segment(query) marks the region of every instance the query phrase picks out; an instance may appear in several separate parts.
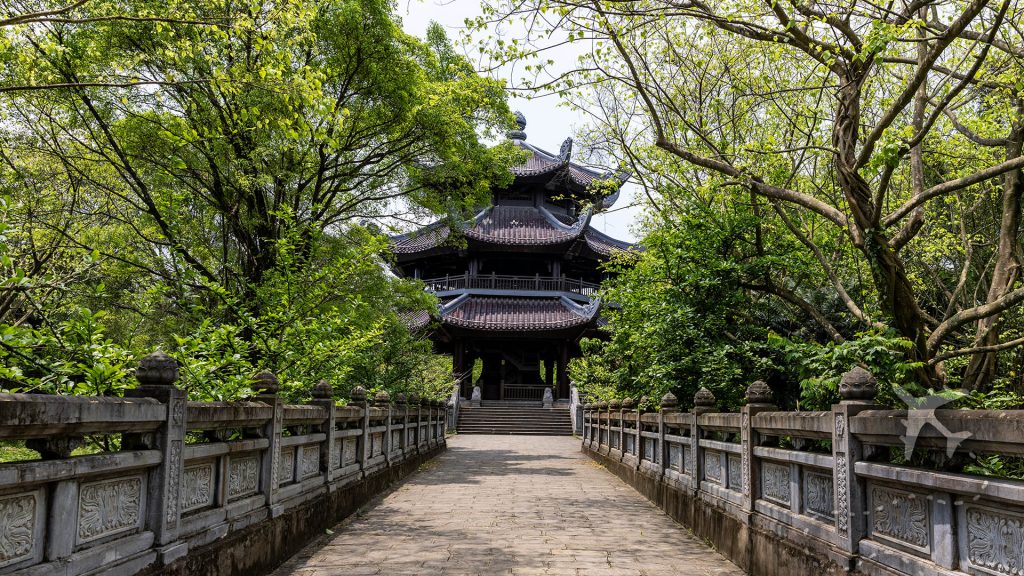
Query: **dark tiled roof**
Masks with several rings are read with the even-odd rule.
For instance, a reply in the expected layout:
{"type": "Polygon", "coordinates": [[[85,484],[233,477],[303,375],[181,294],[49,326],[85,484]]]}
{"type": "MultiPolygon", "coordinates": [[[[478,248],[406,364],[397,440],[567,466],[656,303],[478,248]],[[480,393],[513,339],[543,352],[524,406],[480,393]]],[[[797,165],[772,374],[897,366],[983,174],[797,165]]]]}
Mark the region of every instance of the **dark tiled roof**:
{"type": "Polygon", "coordinates": [[[589,218],[589,214],[584,215],[572,226],[567,226],[549,214],[535,207],[498,205],[484,212],[477,220],[475,225],[465,231],[466,236],[481,241],[513,245],[535,245],[556,244],[569,241],[579,236],[589,218]]]}
{"type": "Polygon", "coordinates": [[[588,305],[579,305],[566,298],[531,298],[470,296],[466,295],[449,302],[442,306],[442,319],[444,323],[467,328],[507,331],[558,329],[585,325],[596,317],[599,304],[597,300],[588,305]]]}
{"type": "Polygon", "coordinates": [[[450,234],[450,229],[442,222],[436,222],[412,232],[392,237],[392,251],[395,253],[415,253],[425,251],[443,244],[450,234]]]}
{"type": "MultiPolygon", "coordinates": [[[[611,180],[617,183],[616,189],[628,180],[629,174],[610,171],[602,172],[571,162],[571,138],[564,142],[560,154],[556,155],[517,139],[512,142],[532,154],[524,164],[512,168],[512,172],[516,176],[528,177],[562,173],[560,176],[584,189],[591,185],[595,180],[611,180]]],[[[618,190],[604,199],[602,205],[606,208],[611,206],[618,197],[618,190]]]]}
{"type": "Polygon", "coordinates": [[[633,244],[615,239],[589,226],[584,233],[584,238],[588,246],[597,253],[607,256],[619,251],[635,249],[633,244]]]}
{"type": "Polygon", "coordinates": [[[423,329],[430,323],[431,319],[430,313],[422,310],[407,312],[400,312],[399,316],[401,319],[409,329],[414,331],[423,329]]]}

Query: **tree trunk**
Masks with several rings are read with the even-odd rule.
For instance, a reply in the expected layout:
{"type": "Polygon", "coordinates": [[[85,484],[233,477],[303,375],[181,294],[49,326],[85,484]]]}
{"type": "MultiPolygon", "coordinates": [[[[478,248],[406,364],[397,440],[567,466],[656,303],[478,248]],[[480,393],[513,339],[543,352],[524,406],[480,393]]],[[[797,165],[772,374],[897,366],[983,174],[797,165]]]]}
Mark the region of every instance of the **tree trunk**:
{"type": "MultiPolygon", "coordinates": [[[[1017,244],[1021,217],[1021,199],[1024,192],[1024,173],[1018,169],[1006,173],[1003,177],[1002,211],[996,260],[985,303],[995,302],[1011,290],[1018,277],[1020,266],[1017,244]]],[[[998,364],[998,352],[985,352],[972,355],[964,374],[963,387],[972,390],[981,390],[986,388],[996,375],[998,364]]],[[[999,314],[978,320],[975,343],[976,347],[993,346],[999,344],[999,314]]],[[[1021,156],[1024,140],[1024,122],[1018,121],[1011,133],[1006,148],[1006,158],[1010,160],[1021,156]]]]}
{"type": "MultiPolygon", "coordinates": [[[[855,244],[868,260],[882,311],[892,318],[894,326],[900,335],[910,340],[914,344],[910,359],[914,361],[925,361],[927,357],[927,324],[925,315],[919,306],[903,262],[876,220],[871,186],[861,175],[857,167],[857,150],[860,119],[860,90],[866,70],[851,70],[840,76],[839,103],[833,135],[833,143],[838,151],[836,167],[839,184],[850,207],[853,218],[850,224],[850,232],[855,244]]],[[[930,385],[938,378],[935,369],[927,366],[919,370],[918,379],[925,385],[930,385]]]]}

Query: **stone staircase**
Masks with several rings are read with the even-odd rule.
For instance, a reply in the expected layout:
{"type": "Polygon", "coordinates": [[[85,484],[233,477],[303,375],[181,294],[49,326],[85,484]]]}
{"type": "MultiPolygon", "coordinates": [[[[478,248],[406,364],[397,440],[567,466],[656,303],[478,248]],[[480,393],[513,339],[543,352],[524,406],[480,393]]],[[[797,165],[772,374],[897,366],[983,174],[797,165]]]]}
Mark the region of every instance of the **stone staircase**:
{"type": "Polygon", "coordinates": [[[457,430],[461,434],[499,434],[522,435],[549,435],[572,436],[572,427],[568,407],[557,405],[551,408],[544,408],[526,403],[509,403],[507,404],[493,404],[476,407],[464,405],[460,407],[457,430]]]}

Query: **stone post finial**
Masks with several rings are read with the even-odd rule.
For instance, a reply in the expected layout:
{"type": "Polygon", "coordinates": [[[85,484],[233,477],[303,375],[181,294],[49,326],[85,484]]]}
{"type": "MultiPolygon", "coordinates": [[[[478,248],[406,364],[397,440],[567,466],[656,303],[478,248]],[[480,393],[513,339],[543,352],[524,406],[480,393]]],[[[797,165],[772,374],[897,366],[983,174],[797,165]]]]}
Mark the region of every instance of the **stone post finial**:
{"type": "Polygon", "coordinates": [[[877,394],[877,380],[870,372],[859,366],[856,366],[842,376],[839,386],[839,392],[844,402],[849,401],[873,401],[877,394]]]}
{"type": "Polygon", "coordinates": [[[312,388],[312,397],[315,399],[331,399],[333,396],[333,390],[330,384],[326,380],[322,379],[312,388]]]}
{"type": "Polygon", "coordinates": [[[279,390],[279,381],[276,375],[269,371],[265,370],[257,374],[254,378],[254,386],[258,393],[258,394],[263,395],[273,396],[277,394],[279,390]]]}
{"type": "Polygon", "coordinates": [[[653,409],[653,404],[650,398],[647,395],[643,395],[637,400],[636,404],[637,410],[642,413],[650,413],[653,409]]]}
{"type": "Polygon", "coordinates": [[[622,410],[622,401],[618,399],[612,399],[609,403],[609,408],[614,411],[622,410]]]}
{"type": "Polygon", "coordinates": [[[768,405],[772,403],[772,391],[765,381],[761,380],[757,380],[750,385],[746,391],[745,395],[748,405],[768,405]]]}
{"type": "Polygon", "coordinates": [[[351,402],[357,404],[361,404],[366,402],[367,398],[367,393],[365,389],[361,385],[357,385],[356,387],[352,389],[349,395],[351,402]]]}
{"type": "Polygon", "coordinates": [[[600,410],[604,410],[608,409],[609,405],[609,403],[605,401],[601,401],[597,403],[597,408],[600,410]]]}
{"type": "Polygon", "coordinates": [[[526,137],[525,128],[527,124],[526,117],[519,111],[515,111],[515,119],[518,129],[509,132],[507,135],[511,140],[520,140],[525,141],[526,137]]]}
{"type": "Polygon", "coordinates": [[[661,399],[661,406],[662,410],[675,410],[678,408],[679,404],[678,400],[676,396],[670,392],[667,392],[661,399]]]}
{"type": "Polygon", "coordinates": [[[135,375],[141,386],[173,386],[178,377],[178,362],[162,351],[158,350],[141,359],[135,375]]]}
{"type": "Polygon", "coordinates": [[[414,393],[409,396],[407,400],[410,405],[414,406],[418,406],[422,403],[422,399],[419,394],[414,393]]]}
{"type": "Polygon", "coordinates": [[[716,406],[717,400],[713,393],[708,388],[701,386],[695,394],[694,399],[694,405],[700,407],[704,407],[708,408],[716,406]]]}
{"type": "Polygon", "coordinates": [[[397,405],[400,406],[406,406],[407,404],[407,398],[405,394],[403,393],[399,393],[398,395],[397,393],[395,400],[397,405]]]}
{"type": "Polygon", "coordinates": [[[622,400],[622,408],[628,410],[633,410],[636,406],[636,401],[632,397],[628,397],[622,400]]]}
{"type": "Polygon", "coordinates": [[[385,390],[380,390],[374,397],[374,405],[378,407],[386,407],[390,404],[391,398],[389,393],[385,390]]]}

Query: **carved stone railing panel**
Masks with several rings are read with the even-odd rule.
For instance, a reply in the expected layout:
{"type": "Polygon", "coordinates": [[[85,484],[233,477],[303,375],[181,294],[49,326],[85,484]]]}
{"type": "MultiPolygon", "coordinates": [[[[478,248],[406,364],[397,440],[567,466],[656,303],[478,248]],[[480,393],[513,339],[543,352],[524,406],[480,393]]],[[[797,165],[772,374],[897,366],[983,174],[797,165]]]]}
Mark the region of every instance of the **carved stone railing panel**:
{"type": "Polygon", "coordinates": [[[145,508],[146,478],[142,475],[129,476],[86,483],[80,485],[77,515],[77,543],[80,545],[113,535],[142,529],[145,508]]]}
{"type": "Polygon", "coordinates": [[[924,553],[930,553],[930,504],[927,495],[872,483],[868,489],[869,531],[871,539],[880,539],[899,546],[909,547],[924,553]]]}
{"type": "Polygon", "coordinates": [[[300,452],[300,456],[298,464],[298,474],[300,480],[304,480],[320,473],[320,453],[318,445],[302,446],[300,452]]]}
{"type": "Polygon", "coordinates": [[[962,503],[961,522],[965,529],[961,538],[962,555],[967,568],[982,573],[1003,576],[1024,576],[1024,509],[1010,510],[972,503],[962,503]]]}
{"type": "Polygon", "coordinates": [[[835,520],[834,495],[834,482],[833,475],[804,469],[802,485],[803,491],[802,499],[805,513],[830,522],[835,520]]]}
{"type": "Polygon", "coordinates": [[[181,508],[183,514],[212,506],[215,502],[216,488],[215,482],[216,476],[215,461],[209,461],[202,463],[186,466],[184,470],[182,482],[182,497],[181,508]]]}
{"type": "Polygon", "coordinates": [[[722,458],[722,453],[716,450],[704,450],[704,479],[721,485],[723,481],[722,458]]]}
{"type": "Polygon", "coordinates": [[[260,457],[256,455],[247,455],[243,456],[231,456],[228,461],[227,486],[227,495],[229,501],[254,494],[259,490],[260,457]]]}
{"type": "Polygon", "coordinates": [[[280,456],[278,472],[278,485],[284,485],[292,482],[295,478],[295,464],[296,448],[285,448],[280,451],[280,456]]]}
{"type": "Polygon", "coordinates": [[[728,489],[742,492],[742,460],[739,455],[731,454],[728,457],[728,489]]]}
{"type": "Polygon", "coordinates": [[[0,497],[0,535],[0,568],[11,567],[37,562],[42,559],[46,508],[46,495],[44,490],[37,489],[32,491],[9,494],[0,497]]]}
{"type": "Polygon", "coordinates": [[[792,500],[791,487],[791,466],[766,461],[761,463],[761,486],[762,492],[761,496],[765,499],[787,507],[791,505],[792,500]]]}

